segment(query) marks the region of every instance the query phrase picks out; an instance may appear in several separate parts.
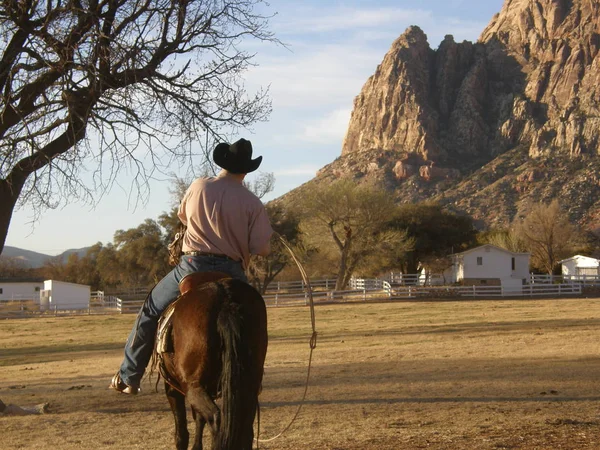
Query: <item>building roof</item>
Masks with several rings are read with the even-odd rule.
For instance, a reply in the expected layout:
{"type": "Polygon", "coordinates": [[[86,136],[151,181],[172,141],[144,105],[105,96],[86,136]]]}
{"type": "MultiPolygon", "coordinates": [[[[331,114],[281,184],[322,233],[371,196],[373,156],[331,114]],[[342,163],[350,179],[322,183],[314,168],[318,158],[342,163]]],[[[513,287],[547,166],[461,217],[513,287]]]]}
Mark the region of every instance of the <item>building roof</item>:
{"type": "Polygon", "coordinates": [[[44,282],[44,278],[27,277],[14,277],[12,278],[0,278],[0,283],[42,283],[44,282]]]}
{"type": "Polygon", "coordinates": [[[525,253],[513,252],[503,248],[490,244],[486,244],[470,249],[469,249],[460,253],[456,253],[452,256],[457,256],[464,255],[483,248],[488,247],[495,250],[510,254],[511,255],[523,255],[530,256],[530,253],[525,253]]]}
{"type": "Polygon", "coordinates": [[[596,258],[580,255],[575,255],[569,258],[565,259],[564,259],[558,262],[560,264],[561,264],[568,261],[579,259],[583,259],[597,261],[595,262],[600,263],[600,260],[596,259],[596,258]]]}

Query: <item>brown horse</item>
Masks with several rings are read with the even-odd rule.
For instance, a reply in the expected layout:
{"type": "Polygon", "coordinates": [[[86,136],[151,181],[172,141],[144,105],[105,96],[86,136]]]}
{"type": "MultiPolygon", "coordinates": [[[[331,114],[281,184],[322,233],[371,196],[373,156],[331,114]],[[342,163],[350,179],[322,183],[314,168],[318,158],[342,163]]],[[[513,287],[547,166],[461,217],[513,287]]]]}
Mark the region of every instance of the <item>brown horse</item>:
{"type": "Polygon", "coordinates": [[[268,340],[266,310],[263,298],[253,287],[239,280],[230,278],[226,275],[212,272],[187,275],[180,284],[182,295],[175,301],[164,341],[168,344],[159,351],[160,370],[165,382],[166,393],[175,419],[175,440],[177,449],[187,449],[189,438],[186,415],[185,400],[189,401],[196,427],[193,449],[202,450],[202,436],[205,425],[210,424],[213,450],[251,450],[254,436],[253,425],[258,406],[258,397],[261,387],[268,340]],[[215,401],[220,397],[220,408],[215,401]]]}

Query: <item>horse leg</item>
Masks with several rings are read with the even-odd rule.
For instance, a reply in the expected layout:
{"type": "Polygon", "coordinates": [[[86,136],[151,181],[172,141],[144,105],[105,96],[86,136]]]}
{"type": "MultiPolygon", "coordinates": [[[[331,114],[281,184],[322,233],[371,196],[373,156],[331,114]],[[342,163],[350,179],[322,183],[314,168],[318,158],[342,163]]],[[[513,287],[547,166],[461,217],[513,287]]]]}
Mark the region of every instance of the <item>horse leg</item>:
{"type": "Polygon", "coordinates": [[[195,439],[193,445],[192,450],[202,450],[203,446],[202,441],[203,437],[203,433],[206,422],[206,420],[192,408],[192,413],[194,421],[196,426],[195,431],[195,439]]]}
{"type": "Polygon", "coordinates": [[[214,439],[218,425],[219,410],[213,400],[204,389],[198,386],[193,386],[188,389],[187,397],[192,409],[193,414],[196,422],[196,433],[192,450],[202,450],[202,436],[205,424],[208,423],[211,429],[211,433],[214,439]]]}
{"type": "Polygon", "coordinates": [[[254,401],[250,401],[245,405],[243,411],[242,424],[242,438],[240,442],[242,446],[240,450],[252,450],[253,446],[254,438],[254,423],[256,415],[258,408],[258,400],[254,401]]]}
{"type": "Polygon", "coordinates": [[[187,427],[187,423],[185,401],[185,396],[181,393],[166,383],[165,385],[166,394],[174,416],[175,424],[175,442],[177,450],[187,450],[189,441],[189,433],[187,427]]]}

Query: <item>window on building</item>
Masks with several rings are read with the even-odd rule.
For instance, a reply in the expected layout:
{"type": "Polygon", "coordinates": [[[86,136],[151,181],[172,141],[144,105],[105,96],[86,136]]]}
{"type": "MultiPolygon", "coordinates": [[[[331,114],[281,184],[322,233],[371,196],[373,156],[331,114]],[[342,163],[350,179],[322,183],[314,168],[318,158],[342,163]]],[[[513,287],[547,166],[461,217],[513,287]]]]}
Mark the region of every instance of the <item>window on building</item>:
{"type": "Polygon", "coordinates": [[[40,287],[35,287],[35,292],[39,292],[40,291],[40,287]]]}
{"type": "Polygon", "coordinates": [[[516,266],[516,264],[515,257],[512,257],[511,260],[511,267],[513,271],[515,270],[516,266]]]}
{"type": "Polygon", "coordinates": [[[483,265],[483,257],[479,256],[478,258],[477,256],[477,265],[479,266],[483,265]]]}
{"type": "Polygon", "coordinates": [[[0,288],[0,294],[3,294],[3,290],[4,289],[0,288]]]}

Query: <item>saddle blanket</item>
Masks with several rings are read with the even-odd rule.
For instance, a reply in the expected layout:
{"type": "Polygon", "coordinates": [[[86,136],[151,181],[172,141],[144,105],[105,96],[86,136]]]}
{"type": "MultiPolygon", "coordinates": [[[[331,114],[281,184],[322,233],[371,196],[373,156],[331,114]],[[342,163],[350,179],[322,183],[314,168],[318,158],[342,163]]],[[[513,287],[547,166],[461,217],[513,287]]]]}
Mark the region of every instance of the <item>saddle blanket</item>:
{"type": "Polygon", "coordinates": [[[175,309],[175,304],[178,302],[173,302],[161,316],[159,320],[156,338],[156,352],[160,355],[163,353],[168,353],[173,351],[172,346],[171,336],[172,326],[172,316],[175,309]]]}

